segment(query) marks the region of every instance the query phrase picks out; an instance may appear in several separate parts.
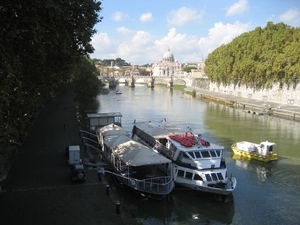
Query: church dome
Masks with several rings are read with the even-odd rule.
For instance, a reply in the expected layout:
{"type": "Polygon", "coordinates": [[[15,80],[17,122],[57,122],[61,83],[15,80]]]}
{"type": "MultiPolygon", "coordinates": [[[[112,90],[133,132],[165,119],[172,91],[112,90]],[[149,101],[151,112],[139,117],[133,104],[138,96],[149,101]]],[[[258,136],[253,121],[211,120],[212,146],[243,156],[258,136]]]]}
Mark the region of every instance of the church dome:
{"type": "Polygon", "coordinates": [[[174,56],[170,51],[170,49],[168,49],[168,51],[164,53],[163,57],[163,61],[174,62],[174,56]]]}

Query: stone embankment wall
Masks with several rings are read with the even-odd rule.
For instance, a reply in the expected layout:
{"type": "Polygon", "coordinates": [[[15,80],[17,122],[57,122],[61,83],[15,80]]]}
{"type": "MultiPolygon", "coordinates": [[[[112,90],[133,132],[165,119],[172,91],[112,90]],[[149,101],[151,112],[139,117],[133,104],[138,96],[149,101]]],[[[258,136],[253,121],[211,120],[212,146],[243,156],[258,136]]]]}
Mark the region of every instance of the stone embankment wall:
{"type": "Polygon", "coordinates": [[[280,89],[279,83],[275,83],[268,89],[255,89],[248,87],[245,85],[232,84],[228,85],[218,85],[217,83],[204,80],[194,80],[193,84],[192,86],[216,92],[233,95],[245,98],[249,98],[266,101],[274,102],[278,104],[278,105],[283,104],[288,104],[298,106],[300,106],[300,84],[284,85],[280,89]]]}

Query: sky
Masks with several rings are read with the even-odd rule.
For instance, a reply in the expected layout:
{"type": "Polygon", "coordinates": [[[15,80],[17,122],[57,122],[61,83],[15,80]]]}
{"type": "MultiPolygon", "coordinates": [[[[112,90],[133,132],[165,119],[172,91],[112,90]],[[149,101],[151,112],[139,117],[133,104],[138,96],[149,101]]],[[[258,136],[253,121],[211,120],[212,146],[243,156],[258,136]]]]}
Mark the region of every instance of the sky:
{"type": "Polygon", "coordinates": [[[206,59],[208,55],[221,45],[229,43],[236,37],[245,32],[251,31],[258,27],[264,28],[270,20],[275,24],[282,22],[293,27],[300,27],[300,0],[181,0],[101,0],[101,5],[102,9],[99,14],[103,17],[102,21],[94,25],[97,32],[92,38],[92,44],[95,49],[94,53],[90,55],[91,58],[104,59],[112,59],[121,58],[132,65],[141,65],[155,63],[162,59],[164,53],[170,50],[173,54],[175,59],[182,63],[186,63],[199,62],[206,59]]]}

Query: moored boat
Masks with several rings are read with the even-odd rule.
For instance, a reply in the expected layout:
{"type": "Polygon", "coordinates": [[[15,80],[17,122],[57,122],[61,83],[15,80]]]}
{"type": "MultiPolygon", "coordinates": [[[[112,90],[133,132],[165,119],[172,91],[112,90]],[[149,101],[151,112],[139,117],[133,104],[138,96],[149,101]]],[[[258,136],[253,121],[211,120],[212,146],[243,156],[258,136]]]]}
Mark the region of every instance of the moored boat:
{"type": "Polygon", "coordinates": [[[101,146],[102,155],[107,164],[110,166],[111,171],[106,170],[105,172],[113,174],[121,183],[133,191],[145,197],[160,200],[169,194],[175,187],[172,174],[167,169],[171,163],[171,160],[164,157],[154,152],[148,147],[130,138],[127,132],[121,127],[114,124],[110,124],[97,130],[97,135],[98,141],[101,146]]]}
{"type": "Polygon", "coordinates": [[[241,141],[235,143],[231,145],[232,150],[235,155],[239,155],[243,157],[246,157],[250,159],[253,159],[261,161],[266,162],[274,161],[278,159],[278,154],[273,152],[273,146],[276,144],[273,142],[265,141],[258,144],[256,143],[245,141],[241,141]]]}
{"type": "Polygon", "coordinates": [[[165,122],[167,121],[156,122],[147,121],[149,122],[135,122],[132,132],[132,137],[137,140],[147,145],[157,152],[169,159],[173,162],[169,168],[174,175],[175,185],[184,189],[199,192],[203,192],[222,195],[230,195],[235,188],[237,184],[236,178],[228,175],[225,159],[224,161],[223,156],[224,147],[210,142],[202,138],[202,136],[193,134],[190,130],[187,132],[179,132],[178,128],[165,122]]]}

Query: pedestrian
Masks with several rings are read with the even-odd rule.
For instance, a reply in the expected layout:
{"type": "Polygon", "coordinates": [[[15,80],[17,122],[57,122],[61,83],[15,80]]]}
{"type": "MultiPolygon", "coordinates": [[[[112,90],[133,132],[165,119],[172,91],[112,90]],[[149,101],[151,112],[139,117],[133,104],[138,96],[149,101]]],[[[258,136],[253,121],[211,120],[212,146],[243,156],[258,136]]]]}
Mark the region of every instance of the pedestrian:
{"type": "Polygon", "coordinates": [[[63,125],[64,127],[64,131],[66,128],[66,123],[64,123],[63,125]]]}

